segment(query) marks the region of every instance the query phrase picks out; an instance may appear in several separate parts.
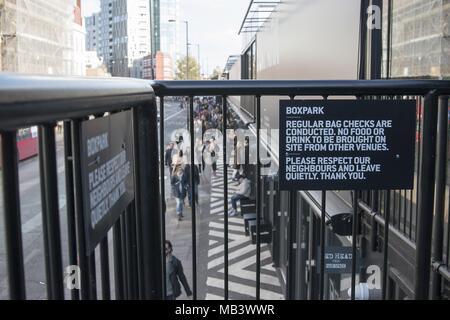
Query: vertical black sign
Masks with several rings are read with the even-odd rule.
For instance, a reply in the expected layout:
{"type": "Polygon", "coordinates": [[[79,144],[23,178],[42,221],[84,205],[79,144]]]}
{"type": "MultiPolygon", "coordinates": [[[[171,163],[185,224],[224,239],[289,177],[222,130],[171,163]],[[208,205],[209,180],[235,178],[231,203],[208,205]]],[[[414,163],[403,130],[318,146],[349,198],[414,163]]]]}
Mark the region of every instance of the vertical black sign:
{"type": "Polygon", "coordinates": [[[108,231],[114,224],[120,215],[134,198],[134,167],[132,116],[131,110],[92,120],[83,122],[81,128],[81,153],[84,219],[86,236],[86,254],[90,254],[101,240],[106,236],[108,231]]]}
{"type": "Polygon", "coordinates": [[[337,190],[360,189],[412,189],[413,185],[416,101],[410,100],[371,101],[361,100],[280,100],[280,138],[279,142],[280,176],[280,189],[285,190],[337,190]]]}

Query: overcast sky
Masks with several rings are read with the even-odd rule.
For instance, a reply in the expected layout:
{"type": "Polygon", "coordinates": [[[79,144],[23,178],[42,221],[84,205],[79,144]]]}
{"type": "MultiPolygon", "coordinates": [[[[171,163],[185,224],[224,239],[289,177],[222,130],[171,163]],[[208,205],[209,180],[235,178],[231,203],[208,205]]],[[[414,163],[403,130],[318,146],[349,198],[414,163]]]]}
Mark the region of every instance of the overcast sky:
{"type": "MultiPolygon", "coordinates": [[[[208,73],[211,73],[214,68],[218,65],[222,70],[225,65],[228,56],[234,54],[239,54],[241,50],[241,42],[240,38],[237,34],[250,0],[180,0],[180,11],[181,19],[189,21],[189,42],[200,45],[200,59],[203,64],[204,69],[208,68],[208,73]]],[[[99,10],[99,4],[100,0],[82,0],[82,7],[83,15],[87,16],[99,10]]],[[[197,56],[197,47],[193,46],[190,51],[193,55],[197,56]]],[[[183,28],[181,33],[184,45],[184,38],[185,32],[183,28]]]]}

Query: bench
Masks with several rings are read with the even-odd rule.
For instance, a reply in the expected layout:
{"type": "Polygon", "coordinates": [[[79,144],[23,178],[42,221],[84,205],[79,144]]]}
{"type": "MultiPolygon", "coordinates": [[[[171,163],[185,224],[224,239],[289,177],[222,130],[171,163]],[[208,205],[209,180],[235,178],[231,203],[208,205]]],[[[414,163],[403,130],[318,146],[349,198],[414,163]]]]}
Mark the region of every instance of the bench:
{"type": "Polygon", "coordinates": [[[256,213],[245,213],[247,214],[243,214],[244,224],[245,231],[245,235],[248,236],[250,235],[249,226],[249,222],[254,220],[255,222],[256,220],[256,213]]]}
{"type": "Polygon", "coordinates": [[[241,214],[251,213],[255,212],[256,208],[256,205],[254,200],[250,199],[242,199],[244,200],[240,200],[240,204],[241,214]]]}
{"type": "MultiPolygon", "coordinates": [[[[267,244],[272,242],[272,228],[271,224],[265,223],[264,224],[261,220],[260,227],[260,243],[267,243],[267,244]]],[[[250,220],[249,223],[249,227],[251,235],[252,244],[256,244],[256,219],[254,220],[250,220]]]]}

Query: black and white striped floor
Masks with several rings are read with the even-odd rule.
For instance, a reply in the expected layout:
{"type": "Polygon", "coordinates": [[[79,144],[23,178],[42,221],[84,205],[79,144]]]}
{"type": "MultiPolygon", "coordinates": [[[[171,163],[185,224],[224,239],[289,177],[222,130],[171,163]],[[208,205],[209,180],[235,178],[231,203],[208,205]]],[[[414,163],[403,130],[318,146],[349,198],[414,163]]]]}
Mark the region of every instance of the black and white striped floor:
{"type": "MultiPolygon", "coordinates": [[[[228,231],[229,237],[228,249],[229,251],[228,259],[229,283],[229,298],[234,300],[255,299],[256,295],[256,245],[251,243],[251,238],[245,235],[243,219],[239,216],[229,217],[228,231]]],[[[220,300],[224,299],[224,238],[223,186],[224,182],[223,171],[223,164],[219,160],[217,171],[217,175],[211,179],[211,191],[210,214],[215,216],[209,222],[209,232],[208,237],[209,241],[207,271],[207,288],[205,300],[220,300]]],[[[261,299],[272,300],[284,299],[279,279],[275,270],[272,266],[272,260],[268,245],[262,243],[261,248],[261,286],[260,295],[261,299]]],[[[232,170],[229,170],[228,179],[228,187],[229,199],[239,187],[236,182],[232,182],[232,170]]],[[[227,206],[231,209],[231,200],[227,206]]]]}

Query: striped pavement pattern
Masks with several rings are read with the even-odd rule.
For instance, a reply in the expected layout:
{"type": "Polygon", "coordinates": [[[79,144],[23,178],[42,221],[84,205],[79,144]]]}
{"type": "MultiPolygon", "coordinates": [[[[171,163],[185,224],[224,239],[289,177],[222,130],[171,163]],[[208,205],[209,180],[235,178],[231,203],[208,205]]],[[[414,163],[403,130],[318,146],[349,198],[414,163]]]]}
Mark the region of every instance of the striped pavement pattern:
{"type": "MultiPolygon", "coordinates": [[[[255,299],[256,295],[256,245],[251,244],[251,238],[245,235],[243,219],[239,216],[228,218],[229,250],[228,260],[229,264],[229,299],[236,300],[242,300],[255,299]]],[[[211,191],[210,214],[215,217],[209,221],[209,241],[207,275],[207,287],[206,300],[224,300],[224,241],[223,192],[223,165],[221,161],[222,157],[219,155],[219,161],[217,165],[217,175],[211,179],[211,191]]],[[[261,299],[268,300],[279,300],[284,299],[279,279],[275,270],[272,266],[272,258],[267,244],[261,244],[261,289],[260,293],[261,299]]],[[[232,170],[229,170],[228,177],[228,189],[230,200],[234,192],[239,188],[236,182],[232,182],[232,170]]],[[[228,201],[228,207],[231,208],[231,201],[228,201]]]]}

